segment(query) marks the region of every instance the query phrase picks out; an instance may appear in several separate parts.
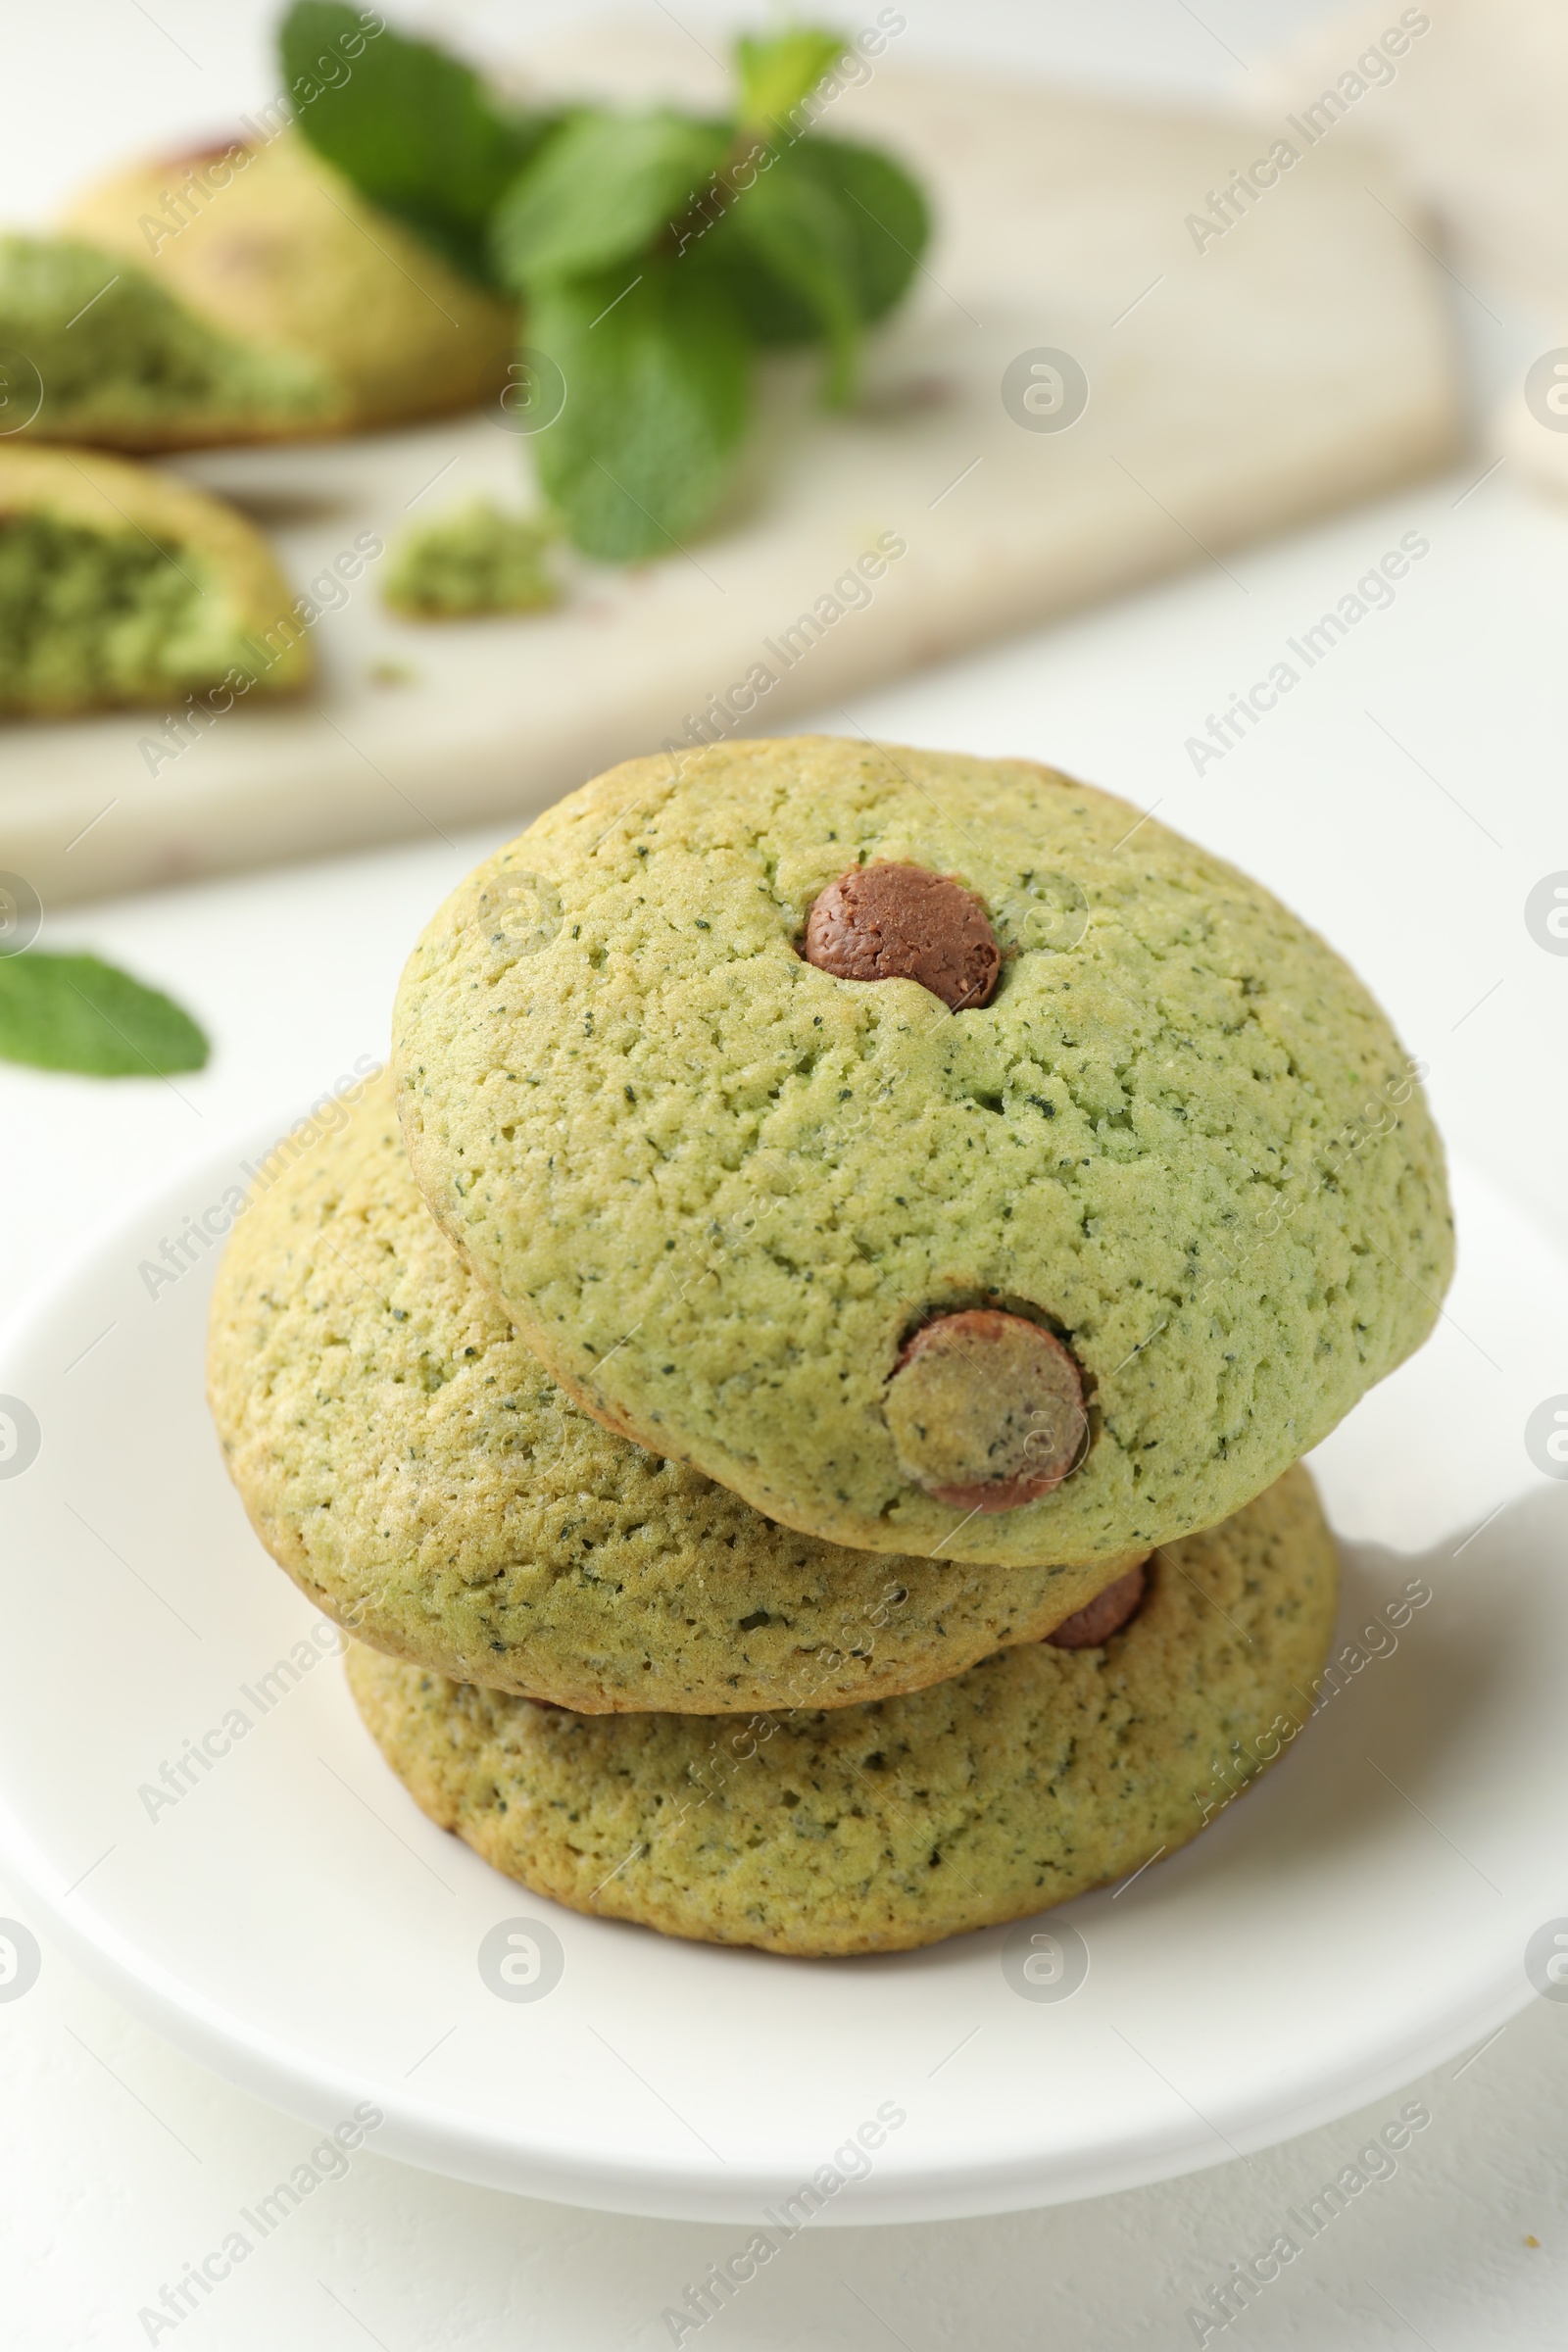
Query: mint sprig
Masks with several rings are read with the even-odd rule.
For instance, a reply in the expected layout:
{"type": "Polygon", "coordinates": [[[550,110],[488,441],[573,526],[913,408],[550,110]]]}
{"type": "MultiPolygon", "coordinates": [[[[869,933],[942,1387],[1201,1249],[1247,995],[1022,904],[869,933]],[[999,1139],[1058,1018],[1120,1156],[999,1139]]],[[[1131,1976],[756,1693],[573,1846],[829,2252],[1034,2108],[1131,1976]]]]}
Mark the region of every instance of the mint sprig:
{"type": "Polygon", "coordinates": [[[831,404],[847,404],[857,387],[864,332],[903,296],[930,235],[930,214],[916,182],[887,155],[812,131],[808,97],[846,44],[824,31],[791,31],[774,40],[739,43],[737,109],[721,122],[660,112],[632,117],[586,109],[550,135],[499,206],[492,234],[496,273],[528,303],[528,338],[563,369],[568,391],[563,415],[538,445],[539,477],[578,547],[604,561],[624,562],[664,554],[710,517],[724,489],[753,408],[754,358],[766,346],[821,343],[827,355],[823,393],[831,404]]]}
{"type": "Polygon", "coordinates": [[[40,1068],[107,1077],[162,1076],[203,1068],[210,1054],[209,1042],[194,1020],[172,999],[90,954],[46,954],[33,952],[0,956],[0,1057],[40,1068]]]}
{"type": "Polygon", "coordinates": [[[837,33],[809,26],[737,42],[735,105],[719,120],[660,107],[629,115],[591,106],[549,117],[510,111],[462,61],[385,27],[365,37],[361,13],[330,0],[297,0],[283,24],[282,48],[303,134],[367,195],[524,304],[523,341],[552,360],[565,377],[565,406],[534,442],[540,481],[577,548],[616,564],[666,555],[710,519],[727,487],[755,407],[755,366],[761,351],[798,344],[823,347],[825,399],[843,406],[858,386],[864,333],[904,296],[930,236],[930,212],[917,182],[889,155],[818,132],[816,94],[849,45],[837,33]],[[318,62],[358,39],[347,77],[328,76],[318,62]]]}

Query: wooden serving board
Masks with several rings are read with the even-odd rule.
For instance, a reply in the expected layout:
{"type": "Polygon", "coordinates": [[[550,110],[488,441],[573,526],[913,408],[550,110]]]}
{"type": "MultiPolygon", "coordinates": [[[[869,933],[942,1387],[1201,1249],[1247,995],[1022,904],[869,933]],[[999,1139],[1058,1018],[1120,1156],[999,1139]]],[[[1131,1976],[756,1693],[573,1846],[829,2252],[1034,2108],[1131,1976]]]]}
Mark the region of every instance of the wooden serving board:
{"type": "MultiPolygon", "coordinates": [[[[1366,150],[1326,142],[1200,253],[1186,219],[1269,142],[1235,119],[1181,116],[905,66],[892,54],[830,110],[830,127],[904,150],[935,191],[941,227],[908,308],[876,341],[862,409],[826,418],[808,397],[809,372],[793,361],[770,375],[744,478],[726,517],[698,545],[629,573],[575,565],[565,606],[548,616],[421,626],[398,621],[380,606],[374,560],[315,625],[319,684],[292,708],[235,710],[171,758],[156,712],[0,729],[0,868],[24,874],[49,903],[533,811],[615,759],[654,749],[721,705],[725,725],[764,733],[808,710],[830,714],[856,689],[1226,551],[1441,465],[1456,446],[1457,394],[1443,282],[1396,218],[1409,200],[1366,150]],[[1057,387],[1020,355],[1064,351],[1088,378],[1088,408],[1067,429],[1038,429],[1057,387]],[[1015,361],[1035,408],[1004,405],[1004,377],[1015,361]],[[904,552],[848,575],[876,547],[904,552]]],[[[381,539],[476,492],[527,497],[527,440],[485,416],[338,445],[207,454],[180,462],[187,475],[236,498],[269,526],[302,590],[367,531],[381,539]]],[[[701,52],[628,32],[555,70],[567,86],[717,94],[701,52]]]]}

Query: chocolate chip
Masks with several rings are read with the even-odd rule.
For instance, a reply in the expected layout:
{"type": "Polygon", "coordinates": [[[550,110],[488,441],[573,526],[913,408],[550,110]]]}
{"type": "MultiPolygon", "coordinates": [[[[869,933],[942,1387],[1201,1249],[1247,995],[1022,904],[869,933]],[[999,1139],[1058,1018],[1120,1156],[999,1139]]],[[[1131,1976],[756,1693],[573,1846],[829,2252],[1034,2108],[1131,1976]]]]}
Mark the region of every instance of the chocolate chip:
{"type": "Polygon", "coordinates": [[[1025,1317],[996,1309],[966,1309],[935,1319],[921,1327],[905,1347],[889,1383],[884,1408],[901,1471],[936,1499],[963,1510],[993,1512],[1016,1508],[1052,1492],[1080,1461],[1089,1432],[1081,1378],[1073,1356],[1052,1334],[1025,1317]]]}
{"type": "Polygon", "coordinates": [[[1052,1645],[1070,1650],[1102,1645],[1132,1618],[1144,1599],[1147,1581],[1147,1563],[1140,1563],[1101,1591],[1089,1603],[1063,1620],[1047,1639],[1052,1645]]]}
{"type": "Polygon", "coordinates": [[[956,878],[906,863],[889,862],[849,869],[819,895],[809,910],[803,953],[806,960],[836,977],[867,982],[899,977],[915,980],[956,1011],[985,1005],[995,992],[1002,957],[983,901],[956,878]]]}

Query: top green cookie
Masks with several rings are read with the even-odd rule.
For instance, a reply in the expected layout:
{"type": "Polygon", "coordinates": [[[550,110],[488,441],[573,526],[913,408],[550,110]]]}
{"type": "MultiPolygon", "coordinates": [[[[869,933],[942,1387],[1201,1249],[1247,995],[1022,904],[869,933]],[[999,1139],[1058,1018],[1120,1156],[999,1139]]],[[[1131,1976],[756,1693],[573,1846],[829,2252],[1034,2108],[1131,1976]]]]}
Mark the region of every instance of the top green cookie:
{"type": "MultiPolygon", "coordinates": [[[[1107,1562],[1218,1522],[1271,1483],[1427,1336],[1451,1270],[1452,1241],[1440,1145],[1408,1059],[1382,1012],[1344,962],[1257,884],[1116,800],[1034,764],[799,737],[629,762],[571,795],[459,886],[410,957],[397,1001],[394,1058],[409,1154],[434,1212],[560,1382],[627,1435],[691,1461],[783,1523],[852,1546],[1024,1564],[1107,1562]],[[964,1352],[908,1344],[940,1316],[967,1345],[1020,1316],[1054,1336],[1076,1364],[1088,1410],[1084,1444],[1060,1485],[1012,1508],[962,1508],[914,1483],[909,1396],[931,1380],[946,1438],[964,1352]],[[800,955],[812,903],[849,869],[890,862],[955,876],[983,903],[1004,957],[992,999],[956,1011],[914,978],[838,978],[800,955]]],[[[1021,1378],[1016,1417],[1047,1412],[1021,1378]]]]}

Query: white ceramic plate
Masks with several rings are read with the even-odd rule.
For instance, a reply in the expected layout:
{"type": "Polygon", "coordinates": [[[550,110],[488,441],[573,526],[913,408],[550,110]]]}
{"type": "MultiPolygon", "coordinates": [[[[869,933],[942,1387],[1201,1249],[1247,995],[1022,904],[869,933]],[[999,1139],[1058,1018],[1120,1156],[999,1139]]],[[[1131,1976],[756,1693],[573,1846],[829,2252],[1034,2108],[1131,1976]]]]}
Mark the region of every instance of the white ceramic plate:
{"type": "Polygon", "coordinates": [[[460,2177],[615,2211],[758,2222],[883,2114],[881,2145],[838,2164],[820,2221],[861,2223],[966,2215],[1089,2195],[1191,2170],[1334,2118],[1479,2039],[1531,1997],[1522,1958],[1530,1933],[1568,1908],[1568,1779],[1559,1766],[1568,1644],[1568,1492],[1531,1467],[1523,1425],[1568,1379],[1568,1265],[1505,1200],[1474,1178],[1458,1184],[1463,1258],[1448,1314],[1427,1350],[1359,1407],[1315,1464],[1347,1551],[1347,1637],[1418,1577],[1435,1595],[1336,1695],[1272,1775],[1182,1854],[1034,1925],[1076,1930],[1091,1964],[1069,1998],[1023,1998],[1017,1928],[889,1959],[808,1963],[690,1945],[560,1910],[501,1878],[418,1815],[359,1726],[334,1658],[265,1679],[318,1621],[261,1551],[226,1482],[201,1397],[209,1251],[153,1297],[139,1267],[234,1185],[241,1153],[197,1172],[99,1241],[0,1347],[0,1387],[17,1445],[0,1466],[0,1850],[59,1940],[149,2023],[245,2087],[328,2127],[368,2098],[384,2112],[377,2148],[460,2177]],[[528,1983],[529,1945],[509,1966],[526,1998],[500,1997],[479,1965],[519,1920],[563,1966],[528,1983]],[[177,1801],[153,1803],[167,1765],[177,1801]]]}

